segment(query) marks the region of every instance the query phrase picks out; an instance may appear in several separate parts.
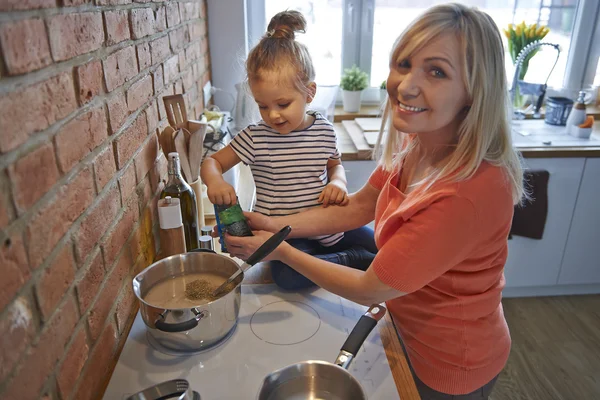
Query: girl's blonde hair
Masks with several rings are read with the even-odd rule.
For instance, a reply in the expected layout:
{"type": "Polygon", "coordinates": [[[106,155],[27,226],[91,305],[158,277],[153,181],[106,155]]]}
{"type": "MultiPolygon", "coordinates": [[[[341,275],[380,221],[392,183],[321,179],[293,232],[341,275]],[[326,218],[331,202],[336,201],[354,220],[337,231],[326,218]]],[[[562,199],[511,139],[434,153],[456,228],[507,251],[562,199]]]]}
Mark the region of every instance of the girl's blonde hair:
{"type": "Polygon", "coordinates": [[[250,52],[246,61],[247,76],[249,80],[259,80],[263,72],[280,72],[292,67],[295,73],[293,77],[295,87],[301,91],[306,91],[308,86],[315,78],[315,71],[311,57],[306,46],[295,40],[295,32],[305,33],[306,27],[306,20],[300,12],[292,10],[286,10],[275,15],[268,25],[267,32],[256,46],[250,52]]]}
{"type": "MultiPolygon", "coordinates": [[[[508,100],[503,43],[498,28],[489,15],[476,9],[459,4],[450,3],[432,7],[410,25],[400,36],[395,43],[390,60],[390,67],[402,59],[407,59],[440,35],[454,34],[459,40],[465,62],[462,74],[470,104],[458,131],[458,141],[446,164],[427,179],[429,185],[439,180],[461,181],[470,178],[476,171],[483,160],[497,166],[504,167],[512,192],[514,204],[518,203],[524,194],[522,172],[519,154],[513,149],[508,114],[508,100]]],[[[384,111],[382,129],[377,142],[376,153],[379,157],[379,163],[387,170],[397,169],[406,158],[418,145],[418,139],[407,141],[408,133],[398,132],[392,126],[389,116],[392,107],[388,98],[384,111]],[[382,149],[382,139],[384,130],[388,130],[387,140],[382,149]]]]}

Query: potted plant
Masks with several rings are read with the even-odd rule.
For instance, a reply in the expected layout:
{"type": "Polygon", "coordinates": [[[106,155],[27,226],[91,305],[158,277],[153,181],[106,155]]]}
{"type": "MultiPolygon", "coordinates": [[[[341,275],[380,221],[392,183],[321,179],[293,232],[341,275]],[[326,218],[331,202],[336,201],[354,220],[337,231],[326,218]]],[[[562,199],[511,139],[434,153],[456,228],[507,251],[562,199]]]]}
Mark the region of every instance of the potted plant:
{"type": "Polygon", "coordinates": [[[355,65],[351,67],[353,68],[345,69],[341,79],[340,86],[342,90],[343,102],[343,107],[345,112],[359,112],[360,107],[362,91],[368,87],[368,74],[355,65]]]}
{"type": "Polygon", "coordinates": [[[380,85],[380,102],[384,102],[386,99],[387,94],[386,83],[388,81],[384,80],[380,85]]]}

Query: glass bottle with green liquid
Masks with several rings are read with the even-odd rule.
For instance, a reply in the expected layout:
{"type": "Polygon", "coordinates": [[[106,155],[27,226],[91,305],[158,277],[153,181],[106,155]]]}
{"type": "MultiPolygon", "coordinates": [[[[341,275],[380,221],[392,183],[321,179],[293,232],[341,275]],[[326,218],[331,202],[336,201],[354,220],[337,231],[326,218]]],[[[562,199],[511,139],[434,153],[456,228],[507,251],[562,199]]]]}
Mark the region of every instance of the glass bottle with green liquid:
{"type": "Polygon", "coordinates": [[[180,205],[184,230],[186,246],[187,251],[199,248],[199,232],[196,196],[192,188],[184,179],[181,173],[181,168],[179,154],[175,152],[168,153],[168,181],[160,196],[161,199],[169,196],[180,199],[180,205]]]}

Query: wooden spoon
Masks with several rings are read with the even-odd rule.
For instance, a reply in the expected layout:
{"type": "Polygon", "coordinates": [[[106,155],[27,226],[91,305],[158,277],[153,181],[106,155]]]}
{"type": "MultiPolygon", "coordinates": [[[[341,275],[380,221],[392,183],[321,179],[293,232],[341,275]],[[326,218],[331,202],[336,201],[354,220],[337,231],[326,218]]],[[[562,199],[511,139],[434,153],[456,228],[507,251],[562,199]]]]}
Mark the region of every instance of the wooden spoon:
{"type": "Polygon", "coordinates": [[[175,129],[168,125],[160,134],[160,144],[162,148],[166,158],[168,159],[168,153],[176,151],[173,143],[173,133],[176,133],[175,129]]]}
{"type": "Polygon", "coordinates": [[[191,132],[191,135],[189,145],[189,154],[190,168],[192,175],[193,181],[196,181],[199,177],[203,153],[203,143],[205,136],[207,124],[203,123],[199,127],[196,131],[191,132]]]}
{"type": "Polygon", "coordinates": [[[189,162],[186,144],[184,132],[180,129],[176,133],[174,144],[175,142],[175,150],[179,155],[180,162],[181,166],[184,176],[185,180],[189,183],[194,182],[190,179],[192,179],[192,175],[189,162]]]}

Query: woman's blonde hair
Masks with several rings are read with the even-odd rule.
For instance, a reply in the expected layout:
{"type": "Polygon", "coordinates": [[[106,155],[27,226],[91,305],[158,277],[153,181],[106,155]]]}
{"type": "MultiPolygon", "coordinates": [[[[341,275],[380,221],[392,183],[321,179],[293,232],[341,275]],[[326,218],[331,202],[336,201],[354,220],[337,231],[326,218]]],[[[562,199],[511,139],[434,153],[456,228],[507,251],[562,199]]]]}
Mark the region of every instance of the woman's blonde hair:
{"type": "MultiPolygon", "coordinates": [[[[507,109],[508,100],[503,43],[498,28],[492,19],[485,12],[459,4],[451,3],[432,7],[410,25],[400,36],[395,43],[390,60],[390,66],[395,65],[398,60],[408,58],[441,35],[454,34],[459,40],[465,62],[462,74],[465,83],[470,105],[458,129],[458,141],[444,166],[427,179],[429,185],[438,180],[447,180],[458,181],[467,179],[475,173],[483,160],[497,166],[504,167],[512,192],[514,203],[518,203],[524,194],[523,185],[523,178],[519,154],[513,149],[507,109]]],[[[389,117],[391,106],[389,98],[384,109],[383,122],[376,149],[380,164],[387,170],[398,168],[410,152],[418,146],[418,139],[407,141],[407,133],[397,132],[393,126],[389,117]],[[386,143],[382,146],[382,140],[384,130],[388,131],[386,143]]]]}
{"type": "Polygon", "coordinates": [[[247,76],[249,80],[259,80],[263,72],[279,72],[291,67],[295,73],[293,77],[295,87],[301,91],[306,91],[308,86],[315,78],[315,71],[310,54],[306,46],[295,40],[295,32],[305,33],[306,27],[306,20],[300,12],[292,10],[287,10],[278,13],[272,18],[267,28],[267,32],[256,46],[250,52],[246,61],[247,76]]]}

